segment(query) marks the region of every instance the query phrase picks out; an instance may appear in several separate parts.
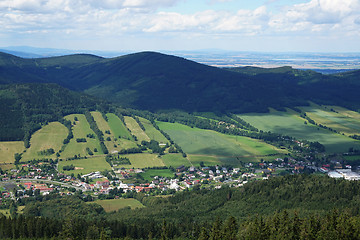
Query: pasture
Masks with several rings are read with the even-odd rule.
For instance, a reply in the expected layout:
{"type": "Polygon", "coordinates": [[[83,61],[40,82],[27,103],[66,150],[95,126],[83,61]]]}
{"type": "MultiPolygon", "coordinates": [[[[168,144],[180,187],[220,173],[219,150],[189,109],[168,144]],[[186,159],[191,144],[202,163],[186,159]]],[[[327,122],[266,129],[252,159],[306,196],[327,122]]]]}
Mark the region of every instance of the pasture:
{"type": "Polygon", "coordinates": [[[169,143],[169,142],[162,133],[157,130],[152,124],[149,120],[139,117],[140,122],[142,123],[145,129],[145,132],[147,136],[151,139],[155,140],[160,143],[169,143]]]}
{"type": "Polygon", "coordinates": [[[169,169],[147,169],[146,171],[140,174],[144,179],[149,181],[151,182],[154,178],[156,176],[162,177],[173,178],[175,173],[169,169]]]}
{"type": "Polygon", "coordinates": [[[323,106],[313,105],[306,107],[301,107],[302,110],[312,119],[317,123],[321,124],[336,130],[341,133],[343,133],[348,136],[356,134],[360,136],[360,114],[355,112],[349,113],[349,110],[343,109],[336,111],[332,107],[328,106],[323,106]]]}
{"type": "Polygon", "coordinates": [[[126,125],[130,130],[132,134],[136,136],[138,141],[140,142],[144,140],[146,141],[150,141],[150,139],[146,133],[142,130],[134,118],[126,116],[124,117],[126,125]]]}
{"type": "Polygon", "coordinates": [[[112,113],[111,113],[106,114],[106,115],[108,119],[108,123],[111,130],[111,131],[115,137],[119,138],[132,139],[132,137],[122,121],[121,121],[119,117],[112,113]]]}
{"type": "Polygon", "coordinates": [[[185,157],[184,159],[181,153],[173,153],[171,154],[166,154],[162,156],[161,157],[162,160],[164,164],[168,167],[172,166],[173,167],[178,167],[182,165],[187,166],[191,166],[190,162],[185,157]]]}
{"type": "Polygon", "coordinates": [[[105,161],[105,157],[103,156],[100,156],[96,157],[88,157],[87,159],[83,159],[67,161],[63,160],[64,161],[59,161],[58,166],[58,171],[61,172],[65,173],[69,175],[73,173],[76,175],[79,174],[81,175],[90,173],[91,172],[102,171],[107,170],[111,170],[111,166],[105,161]],[[68,171],[64,171],[63,168],[65,166],[69,166],[67,165],[71,165],[75,166],[75,170],[68,171]]]}
{"type": "Polygon", "coordinates": [[[104,142],[109,152],[111,153],[115,151],[119,151],[118,146],[118,145],[115,140],[115,136],[112,131],[107,121],[105,120],[100,112],[91,112],[92,115],[100,131],[101,130],[103,132],[104,136],[104,142]],[[106,140],[110,137],[110,141],[106,140]]]}
{"type": "Polygon", "coordinates": [[[181,146],[184,151],[188,154],[198,155],[213,156],[218,158],[223,157],[250,156],[273,154],[277,154],[281,151],[272,146],[261,141],[245,137],[225,135],[214,131],[195,128],[192,128],[178,123],[158,122],[158,126],[164,131],[169,134],[172,139],[181,146]]]}
{"type": "MultiPolygon", "coordinates": [[[[15,153],[22,153],[25,148],[24,146],[24,142],[20,141],[15,141],[13,142],[0,142],[0,164],[5,164],[14,163],[15,159],[14,158],[15,153]]],[[[0,165],[1,168],[4,168],[2,167],[4,166],[0,165]]]]}
{"type": "Polygon", "coordinates": [[[97,137],[91,128],[85,117],[85,115],[81,114],[72,114],[65,117],[65,119],[70,120],[76,124],[72,128],[74,137],[70,141],[65,148],[61,155],[62,158],[74,157],[74,155],[80,154],[80,156],[90,156],[86,150],[87,146],[95,155],[103,154],[102,150],[100,146],[100,143],[97,137]],[[77,142],[76,139],[79,138],[86,138],[86,142],[77,142]],[[96,138],[90,138],[86,136],[89,134],[93,134],[96,138]],[[74,121],[75,117],[76,117],[78,121],[74,121]],[[97,150],[97,152],[94,151],[95,147],[97,150]]]}
{"type": "Polygon", "coordinates": [[[351,147],[358,149],[360,149],[360,142],[339,134],[334,133],[311,124],[304,124],[305,120],[299,116],[299,113],[289,110],[286,112],[282,112],[273,110],[269,113],[254,113],[244,114],[238,115],[243,119],[248,122],[252,125],[261,130],[268,131],[285,135],[291,136],[301,140],[317,141],[324,145],[327,152],[346,152],[351,147]]]}
{"type": "Polygon", "coordinates": [[[143,168],[150,167],[148,168],[155,167],[160,167],[165,166],[161,158],[157,157],[159,156],[155,154],[144,153],[140,153],[138,154],[133,154],[119,155],[122,157],[126,157],[130,159],[131,165],[119,165],[119,167],[130,168],[143,168]]]}
{"type": "Polygon", "coordinates": [[[40,151],[50,149],[50,148],[54,149],[55,153],[59,151],[63,144],[63,140],[67,137],[68,133],[68,129],[62,124],[58,122],[52,122],[42,127],[32,135],[30,142],[30,146],[22,156],[22,160],[40,159],[47,158],[56,158],[55,154],[49,155],[43,155],[39,154],[40,151]]]}
{"type": "Polygon", "coordinates": [[[141,208],[145,207],[142,203],[137,200],[132,198],[127,198],[129,199],[112,199],[100,200],[96,200],[95,203],[101,205],[107,213],[108,212],[116,211],[118,210],[126,207],[130,207],[132,209],[141,208]]]}

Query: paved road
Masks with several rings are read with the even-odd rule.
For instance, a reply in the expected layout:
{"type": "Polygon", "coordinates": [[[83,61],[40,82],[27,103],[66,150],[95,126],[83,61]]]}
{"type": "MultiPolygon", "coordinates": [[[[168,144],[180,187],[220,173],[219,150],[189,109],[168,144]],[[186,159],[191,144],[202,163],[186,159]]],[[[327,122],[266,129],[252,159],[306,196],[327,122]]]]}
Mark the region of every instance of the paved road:
{"type": "Polygon", "coordinates": [[[28,178],[24,178],[26,179],[21,179],[11,180],[0,182],[0,184],[8,183],[12,183],[14,184],[17,182],[15,181],[26,182],[44,182],[53,184],[60,185],[64,187],[71,187],[76,189],[77,190],[84,190],[83,188],[71,185],[71,184],[60,182],[50,180],[36,179],[28,178]]]}

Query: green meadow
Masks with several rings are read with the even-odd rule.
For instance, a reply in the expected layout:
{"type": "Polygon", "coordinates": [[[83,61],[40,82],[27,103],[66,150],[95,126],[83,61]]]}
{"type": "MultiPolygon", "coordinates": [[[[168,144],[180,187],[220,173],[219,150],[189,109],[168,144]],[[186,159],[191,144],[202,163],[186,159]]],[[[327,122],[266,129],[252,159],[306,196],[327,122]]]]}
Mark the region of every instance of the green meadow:
{"type": "Polygon", "coordinates": [[[350,116],[348,109],[341,109],[335,110],[330,106],[320,106],[312,104],[311,106],[305,107],[300,108],[312,119],[317,123],[321,124],[336,130],[339,132],[349,136],[355,134],[360,135],[360,113],[352,112],[350,116]]]}
{"type": "Polygon", "coordinates": [[[184,158],[181,153],[171,153],[173,154],[168,154],[161,156],[161,158],[164,164],[168,167],[172,166],[173,167],[178,167],[182,165],[187,166],[191,166],[191,165],[188,159],[184,158]]]}
{"type": "Polygon", "coordinates": [[[63,160],[58,163],[58,170],[65,173],[69,175],[73,173],[76,175],[79,174],[87,174],[91,172],[102,171],[107,170],[111,170],[111,166],[105,161],[105,157],[103,156],[100,156],[96,157],[89,157],[85,159],[74,160],[68,161],[63,160]],[[73,165],[75,168],[75,170],[67,171],[63,171],[63,166],[73,165]]]}
{"type": "Polygon", "coordinates": [[[124,117],[126,125],[130,130],[132,134],[136,136],[139,142],[144,141],[142,140],[149,141],[150,141],[150,139],[146,133],[142,130],[134,118],[126,116],[124,117]]]}
{"type": "Polygon", "coordinates": [[[169,169],[147,169],[145,172],[141,173],[141,176],[146,180],[151,181],[153,180],[155,176],[164,177],[173,178],[174,176],[174,172],[169,169]]]}
{"type": "Polygon", "coordinates": [[[118,210],[126,207],[130,207],[131,209],[142,208],[145,206],[142,203],[135,199],[131,198],[128,199],[113,199],[99,200],[95,201],[95,203],[101,205],[107,213],[108,212],[116,211],[118,210]]]}
{"type": "Polygon", "coordinates": [[[148,168],[155,167],[160,167],[165,166],[165,165],[161,158],[159,158],[157,154],[141,153],[137,154],[133,154],[121,155],[122,157],[126,157],[130,159],[131,165],[119,165],[119,167],[130,168],[143,168],[150,167],[148,168]]]}
{"type": "Polygon", "coordinates": [[[80,156],[90,156],[86,150],[87,146],[95,155],[103,154],[102,149],[101,151],[100,143],[97,137],[91,128],[89,124],[86,119],[85,115],[81,114],[72,114],[65,117],[65,119],[69,120],[76,123],[72,128],[74,137],[70,141],[66,146],[64,150],[61,154],[61,157],[64,158],[74,157],[74,155],[80,154],[80,156]],[[76,139],[79,138],[86,138],[86,142],[77,142],[76,139]],[[92,133],[96,138],[88,138],[87,135],[92,133]],[[78,121],[74,121],[75,117],[76,117],[78,121]],[[94,151],[95,147],[97,150],[97,152],[94,151]]]}
{"type": "Polygon", "coordinates": [[[265,131],[269,131],[286,135],[294,137],[301,140],[317,141],[321,143],[325,146],[327,152],[343,152],[348,151],[349,148],[352,147],[360,149],[360,142],[339,134],[334,133],[328,130],[320,128],[314,125],[310,124],[304,124],[305,120],[299,116],[297,112],[290,110],[283,112],[273,110],[269,113],[254,113],[244,114],[238,115],[243,119],[251,124],[257,128],[265,131]]]}
{"type": "Polygon", "coordinates": [[[63,140],[67,137],[68,133],[68,129],[62,124],[58,122],[52,122],[42,127],[32,135],[30,142],[30,148],[26,150],[22,157],[22,160],[40,159],[47,158],[56,158],[55,154],[49,155],[48,156],[39,154],[40,151],[50,149],[50,148],[54,149],[55,153],[59,151],[63,144],[63,140]]]}
{"type": "Polygon", "coordinates": [[[224,163],[237,164],[237,157],[242,157],[263,156],[271,154],[278,154],[283,152],[283,151],[261,141],[245,137],[225,135],[214,131],[195,128],[192,128],[178,123],[158,122],[158,126],[164,131],[168,133],[173,140],[181,146],[184,151],[190,156],[190,160],[193,164],[199,163],[203,161],[209,164],[218,163],[224,163]]]}
{"type": "Polygon", "coordinates": [[[120,119],[119,117],[112,113],[111,113],[106,114],[106,115],[108,119],[108,123],[110,127],[111,131],[115,137],[120,138],[132,139],[132,137],[131,135],[124,124],[120,119]]]}
{"type": "Polygon", "coordinates": [[[109,124],[103,117],[101,113],[96,111],[91,112],[91,114],[93,117],[99,129],[103,132],[104,136],[104,142],[109,152],[112,153],[116,152],[120,150],[120,148],[115,140],[115,137],[117,141],[117,139],[114,134],[109,124]],[[108,138],[110,138],[110,141],[108,141],[108,138]]]}
{"type": "Polygon", "coordinates": [[[167,143],[169,142],[161,132],[160,132],[156,129],[155,128],[149,120],[139,117],[140,122],[142,123],[145,129],[145,132],[147,136],[151,139],[158,141],[160,143],[167,143]]]}
{"type": "MultiPolygon", "coordinates": [[[[20,141],[15,141],[13,142],[0,142],[0,164],[3,164],[14,163],[15,159],[14,158],[15,153],[22,153],[25,148],[24,146],[24,142],[20,141]]],[[[0,166],[1,168],[4,166],[0,166]]]]}

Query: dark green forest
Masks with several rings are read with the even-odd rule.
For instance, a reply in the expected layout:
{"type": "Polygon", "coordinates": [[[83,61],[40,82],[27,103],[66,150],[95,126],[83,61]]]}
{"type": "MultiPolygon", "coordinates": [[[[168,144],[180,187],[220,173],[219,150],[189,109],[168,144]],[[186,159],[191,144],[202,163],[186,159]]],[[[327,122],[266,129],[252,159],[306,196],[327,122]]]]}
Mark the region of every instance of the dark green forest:
{"type": "Polygon", "coordinates": [[[0,236],[12,238],[30,237],[45,238],[55,237],[73,239],[121,239],[125,238],[134,239],[254,239],[358,239],[360,232],[359,228],[360,186],[356,181],[337,180],[326,177],[311,175],[288,175],[288,176],[272,178],[268,180],[251,182],[240,188],[231,188],[227,187],[217,190],[207,190],[196,187],[189,191],[180,192],[165,198],[161,197],[147,196],[142,193],[133,193],[133,196],[144,204],[145,208],[132,210],[127,208],[110,213],[105,213],[101,206],[87,202],[89,199],[79,192],[69,197],[60,197],[55,195],[41,196],[34,202],[27,202],[23,215],[15,215],[11,218],[0,217],[0,236]]]}
{"type": "Polygon", "coordinates": [[[356,110],[360,108],[360,97],[358,93],[360,89],[359,79],[360,71],[355,71],[339,74],[325,75],[311,71],[298,70],[287,67],[271,69],[249,68],[222,69],[201,64],[178,57],[152,52],[142,52],[114,58],[105,59],[91,55],[72,55],[52,58],[34,59],[23,59],[7,54],[0,54],[0,84],[36,82],[41,83],[47,82],[56,83],[69,89],[82,92],[120,104],[124,107],[155,111],[170,109],[176,109],[191,112],[195,111],[220,113],[231,112],[235,113],[246,112],[266,112],[269,107],[280,109],[308,104],[310,100],[320,104],[337,105],[356,110]]]}

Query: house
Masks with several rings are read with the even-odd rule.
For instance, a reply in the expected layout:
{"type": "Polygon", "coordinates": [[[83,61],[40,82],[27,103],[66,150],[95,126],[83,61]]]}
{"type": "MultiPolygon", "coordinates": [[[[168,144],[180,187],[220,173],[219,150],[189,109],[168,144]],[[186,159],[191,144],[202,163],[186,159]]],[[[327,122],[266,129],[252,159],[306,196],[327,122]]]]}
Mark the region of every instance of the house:
{"type": "Polygon", "coordinates": [[[179,172],[177,173],[185,171],[186,169],[184,165],[179,166],[177,169],[176,167],[176,172],[179,172]]]}

